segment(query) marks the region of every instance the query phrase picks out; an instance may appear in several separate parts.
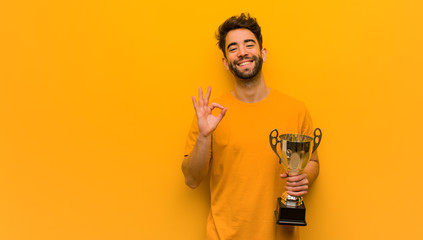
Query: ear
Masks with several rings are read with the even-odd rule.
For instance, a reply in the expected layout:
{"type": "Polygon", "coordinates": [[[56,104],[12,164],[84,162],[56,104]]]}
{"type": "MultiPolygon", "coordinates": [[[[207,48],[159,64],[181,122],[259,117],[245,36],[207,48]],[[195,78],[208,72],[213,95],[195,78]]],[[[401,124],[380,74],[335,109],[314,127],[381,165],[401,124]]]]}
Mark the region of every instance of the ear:
{"type": "Polygon", "coordinates": [[[223,56],[222,60],[224,67],[225,65],[226,70],[229,70],[228,62],[226,58],[224,57],[223,56]]]}
{"type": "Polygon", "coordinates": [[[266,48],[262,48],[261,52],[262,54],[263,62],[265,62],[267,58],[267,49],[266,48]]]}

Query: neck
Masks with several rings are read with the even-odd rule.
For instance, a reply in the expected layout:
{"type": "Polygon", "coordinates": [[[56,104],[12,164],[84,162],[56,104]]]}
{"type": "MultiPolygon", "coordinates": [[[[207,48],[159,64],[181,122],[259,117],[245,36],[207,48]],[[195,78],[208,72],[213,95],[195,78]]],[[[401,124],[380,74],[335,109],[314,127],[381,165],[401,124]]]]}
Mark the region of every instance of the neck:
{"type": "Polygon", "coordinates": [[[239,100],[248,103],[253,103],[258,102],[266,98],[270,91],[270,90],[266,85],[264,81],[264,78],[261,71],[260,72],[256,77],[247,81],[243,79],[237,79],[236,78],[234,91],[231,93],[239,100]]]}

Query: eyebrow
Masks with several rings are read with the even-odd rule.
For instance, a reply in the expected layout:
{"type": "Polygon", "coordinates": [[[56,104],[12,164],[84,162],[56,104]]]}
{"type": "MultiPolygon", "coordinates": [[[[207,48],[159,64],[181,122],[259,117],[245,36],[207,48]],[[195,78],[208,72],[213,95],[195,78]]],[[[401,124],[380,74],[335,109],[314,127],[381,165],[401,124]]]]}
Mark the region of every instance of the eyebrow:
{"type": "Polygon", "coordinates": [[[251,42],[256,43],[256,41],[252,39],[247,39],[243,41],[245,42],[243,43],[251,42]]]}
{"type": "MultiPolygon", "coordinates": [[[[253,39],[248,39],[244,40],[244,43],[252,42],[255,43],[257,42],[253,39]]],[[[237,45],[237,43],[235,42],[231,42],[233,43],[228,44],[227,48],[228,50],[230,46],[231,47],[233,45],[237,45]]]]}

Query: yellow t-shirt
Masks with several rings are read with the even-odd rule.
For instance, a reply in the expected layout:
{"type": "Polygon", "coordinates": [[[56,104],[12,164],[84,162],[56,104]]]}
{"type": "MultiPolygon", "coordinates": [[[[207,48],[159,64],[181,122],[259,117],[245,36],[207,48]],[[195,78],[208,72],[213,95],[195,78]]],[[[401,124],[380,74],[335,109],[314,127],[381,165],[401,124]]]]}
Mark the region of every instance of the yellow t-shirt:
{"type": "MultiPolygon", "coordinates": [[[[269,142],[269,134],[274,128],[278,129],[279,134],[298,133],[312,136],[313,131],[311,117],[303,103],[272,89],[265,99],[256,103],[247,103],[237,100],[230,92],[214,101],[228,108],[227,113],[213,133],[211,150],[212,154],[210,172],[211,207],[207,222],[207,240],[249,240],[298,239],[298,228],[290,226],[277,225],[274,214],[277,198],[283,193],[285,182],[278,176],[285,171],[279,163],[279,159],[273,151],[269,142]]],[[[194,147],[198,131],[196,119],[194,119],[187,141],[185,155],[189,155],[194,147]]]]}

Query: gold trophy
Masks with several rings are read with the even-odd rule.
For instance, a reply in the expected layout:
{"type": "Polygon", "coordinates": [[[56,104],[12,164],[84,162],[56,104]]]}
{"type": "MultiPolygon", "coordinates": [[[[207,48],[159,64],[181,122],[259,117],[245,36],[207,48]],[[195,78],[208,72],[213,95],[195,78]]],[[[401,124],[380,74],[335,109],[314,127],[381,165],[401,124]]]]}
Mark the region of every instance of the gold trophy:
{"type": "MultiPolygon", "coordinates": [[[[320,129],[316,128],[314,132],[314,138],[306,135],[296,134],[284,134],[279,136],[277,129],[272,130],[269,136],[270,144],[273,150],[279,158],[279,162],[284,168],[290,176],[301,174],[308,163],[312,154],[318,147],[321,141],[322,133],[320,129]],[[279,142],[280,148],[276,148],[279,142]],[[278,154],[278,149],[282,153],[278,154]]],[[[305,211],[306,209],[303,201],[303,197],[297,197],[289,195],[286,191],[277,200],[277,204],[275,212],[276,224],[289,225],[306,226],[307,224],[305,220],[305,211]]]]}

